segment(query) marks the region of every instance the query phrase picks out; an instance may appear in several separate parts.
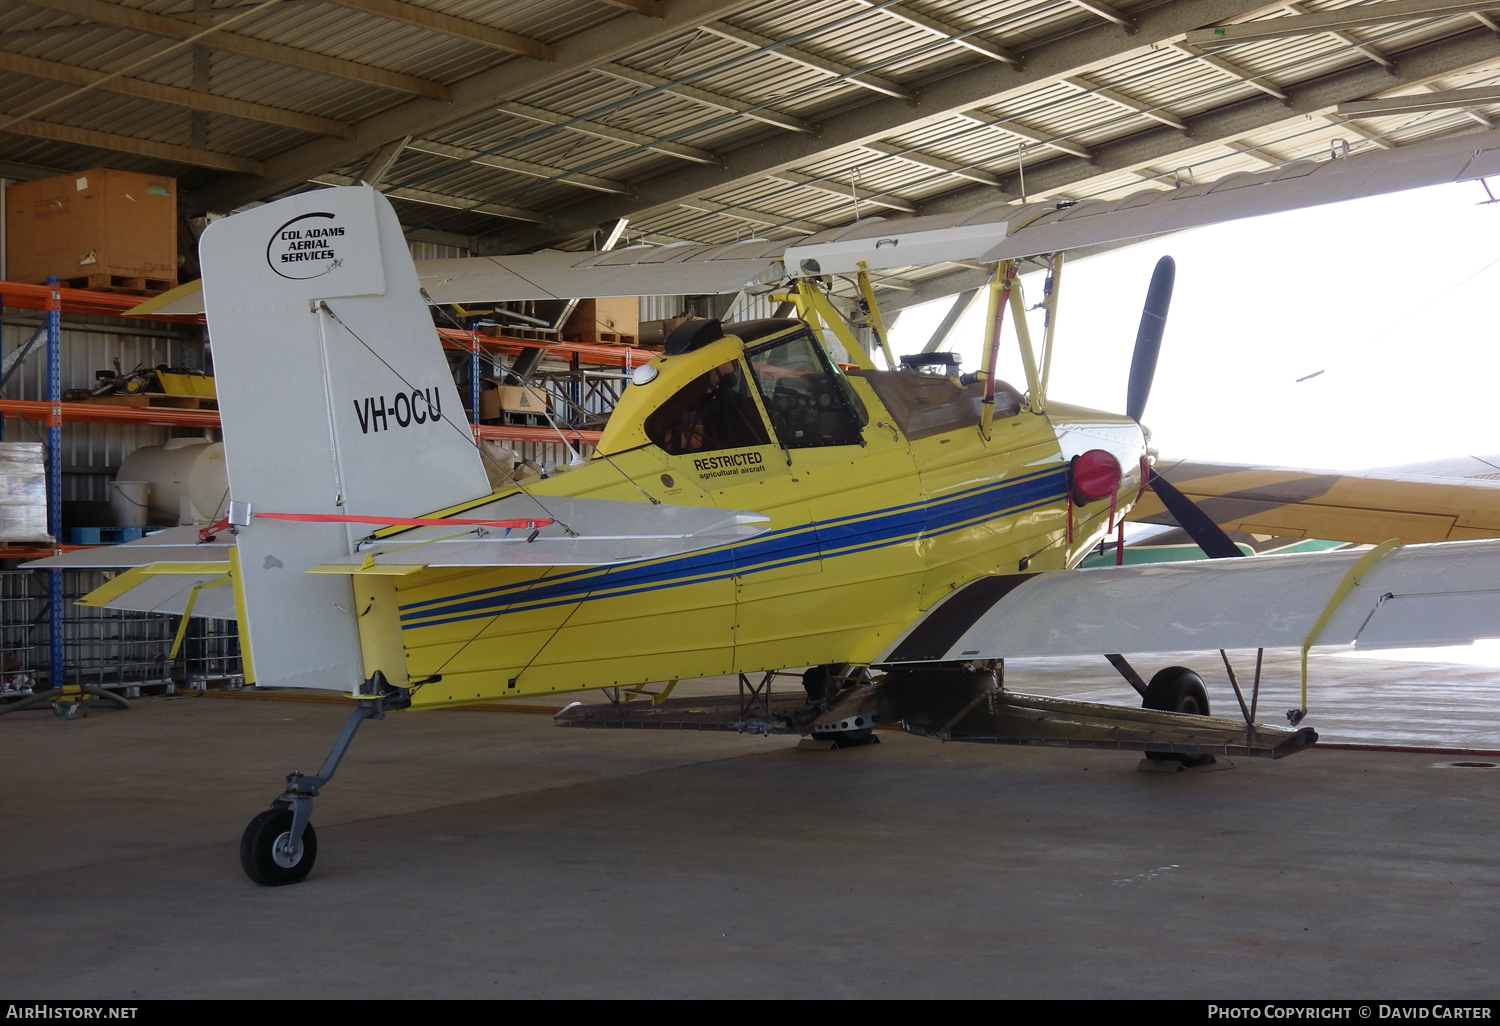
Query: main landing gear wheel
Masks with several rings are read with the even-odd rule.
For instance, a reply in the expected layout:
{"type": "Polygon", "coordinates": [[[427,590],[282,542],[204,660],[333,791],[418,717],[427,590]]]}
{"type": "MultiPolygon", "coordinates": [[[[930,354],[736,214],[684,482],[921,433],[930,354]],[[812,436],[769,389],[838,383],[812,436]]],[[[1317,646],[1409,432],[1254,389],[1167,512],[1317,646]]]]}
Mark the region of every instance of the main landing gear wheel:
{"type": "MultiPolygon", "coordinates": [[[[1180,666],[1170,666],[1154,675],[1148,685],[1142,702],[1143,708],[1194,715],[1210,715],[1210,706],[1202,678],[1193,670],[1180,666]]],[[[1195,755],[1147,751],[1144,757],[1154,762],[1178,762],[1186,768],[1212,764],[1216,761],[1212,754],[1195,755]]]]}
{"type": "Polygon", "coordinates": [[[265,886],[280,886],[298,883],[308,875],[316,859],[317,843],[315,830],[309,822],[305,828],[299,844],[294,848],[288,847],[293,821],[293,810],[278,807],[262,812],[250,821],[242,836],[240,847],[240,859],[243,869],[253,882],[265,886]]]}

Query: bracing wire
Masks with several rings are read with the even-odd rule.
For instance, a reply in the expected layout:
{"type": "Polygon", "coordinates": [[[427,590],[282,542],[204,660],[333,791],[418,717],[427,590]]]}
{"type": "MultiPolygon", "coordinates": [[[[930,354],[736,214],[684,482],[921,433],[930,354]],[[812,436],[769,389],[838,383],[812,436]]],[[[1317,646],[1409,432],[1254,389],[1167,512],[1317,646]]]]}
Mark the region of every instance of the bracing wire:
{"type": "MultiPolygon", "coordinates": [[[[596,448],[595,453],[618,473],[628,483],[641,493],[652,505],[660,505],[661,501],[651,495],[633,478],[615,463],[608,455],[596,448]]],[[[551,415],[545,407],[542,411],[550,425],[570,452],[577,452],[551,415]]],[[[444,308],[434,303],[433,307],[452,323],[457,330],[469,331],[444,308]]],[[[540,387],[541,382],[535,382],[528,376],[518,374],[510,367],[509,372],[522,382],[523,386],[540,387]]],[[[565,396],[558,394],[560,398],[577,412],[585,415],[589,412],[565,396]]],[[[522,278],[537,287],[522,276],[518,274],[522,278]]],[[[429,295],[428,302],[432,302],[429,295]]]]}
{"type": "MultiPolygon", "coordinates": [[[[326,301],[318,300],[318,307],[337,323],[410,389],[416,390],[417,386],[406,378],[333,311],[326,301]]],[[[502,467],[502,472],[517,488],[523,494],[542,509],[545,514],[563,528],[571,537],[579,536],[566,522],[555,514],[535,495],[502,467]]],[[[461,435],[467,443],[475,445],[483,459],[487,460],[498,468],[500,464],[487,454],[483,450],[472,437],[449,418],[444,418],[444,422],[461,435]]]]}

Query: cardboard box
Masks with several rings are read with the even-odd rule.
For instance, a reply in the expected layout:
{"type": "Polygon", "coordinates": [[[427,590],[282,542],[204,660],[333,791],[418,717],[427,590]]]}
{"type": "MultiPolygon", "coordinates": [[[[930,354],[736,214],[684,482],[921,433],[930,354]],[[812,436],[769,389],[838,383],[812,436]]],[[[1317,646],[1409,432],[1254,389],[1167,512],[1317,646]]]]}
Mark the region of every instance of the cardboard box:
{"type": "Polygon", "coordinates": [[[6,194],[7,242],[7,273],[10,280],[38,284],[55,274],[64,286],[158,290],[174,287],[178,276],[176,180],[172,178],[98,168],[58,177],[9,185],[6,194]]]}
{"type": "Polygon", "coordinates": [[[595,344],[613,344],[636,345],[639,337],[639,301],[637,297],[581,299],[562,331],[563,338],[595,344]]]}
{"type": "Polygon", "coordinates": [[[500,385],[492,389],[485,389],[480,392],[480,420],[489,420],[501,417],[503,413],[521,413],[540,414],[550,410],[549,398],[543,390],[533,387],[500,385]]]}

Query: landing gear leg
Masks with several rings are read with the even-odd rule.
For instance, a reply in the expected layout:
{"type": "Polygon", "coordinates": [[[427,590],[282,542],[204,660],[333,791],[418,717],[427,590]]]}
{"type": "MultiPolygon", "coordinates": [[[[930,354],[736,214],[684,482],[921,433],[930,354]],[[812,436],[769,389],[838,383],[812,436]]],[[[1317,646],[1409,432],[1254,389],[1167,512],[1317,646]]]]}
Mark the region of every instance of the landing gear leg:
{"type": "Polygon", "coordinates": [[[273,802],[271,808],[252,819],[242,835],[240,853],[242,867],[251,880],[263,886],[281,886],[300,882],[308,875],[316,859],[317,845],[316,834],[310,822],[314,799],[332,778],[361,724],[367,719],[384,719],[386,712],[409,707],[409,692],[397,691],[374,699],[360,700],[346,721],[319,774],[308,777],[297,771],[288,774],[286,790],[273,802]]]}
{"type": "MultiPolygon", "coordinates": [[[[823,713],[827,712],[842,693],[862,686],[873,678],[868,667],[858,667],[851,664],[830,664],[812,667],[805,671],[802,681],[807,694],[808,705],[823,713]]],[[[858,727],[853,727],[841,722],[840,726],[847,729],[815,729],[814,736],[803,741],[800,745],[815,749],[832,748],[837,749],[859,747],[880,743],[879,737],[874,734],[873,726],[865,726],[864,718],[860,718],[858,727]]]]}

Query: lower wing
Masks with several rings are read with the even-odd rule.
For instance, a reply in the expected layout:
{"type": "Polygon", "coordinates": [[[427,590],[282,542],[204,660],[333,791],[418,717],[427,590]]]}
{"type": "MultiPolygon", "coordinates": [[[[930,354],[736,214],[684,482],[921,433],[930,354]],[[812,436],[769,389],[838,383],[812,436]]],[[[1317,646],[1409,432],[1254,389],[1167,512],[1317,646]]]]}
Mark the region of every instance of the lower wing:
{"type": "Polygon", "coordinates": [[[956,591],[923,614],[876,662],[894,664],[1133,652],[1349,645],[1378,648],[1463,644],[1500,635],[1500,540],[1277,556],[983,577],[956,591]]]}

